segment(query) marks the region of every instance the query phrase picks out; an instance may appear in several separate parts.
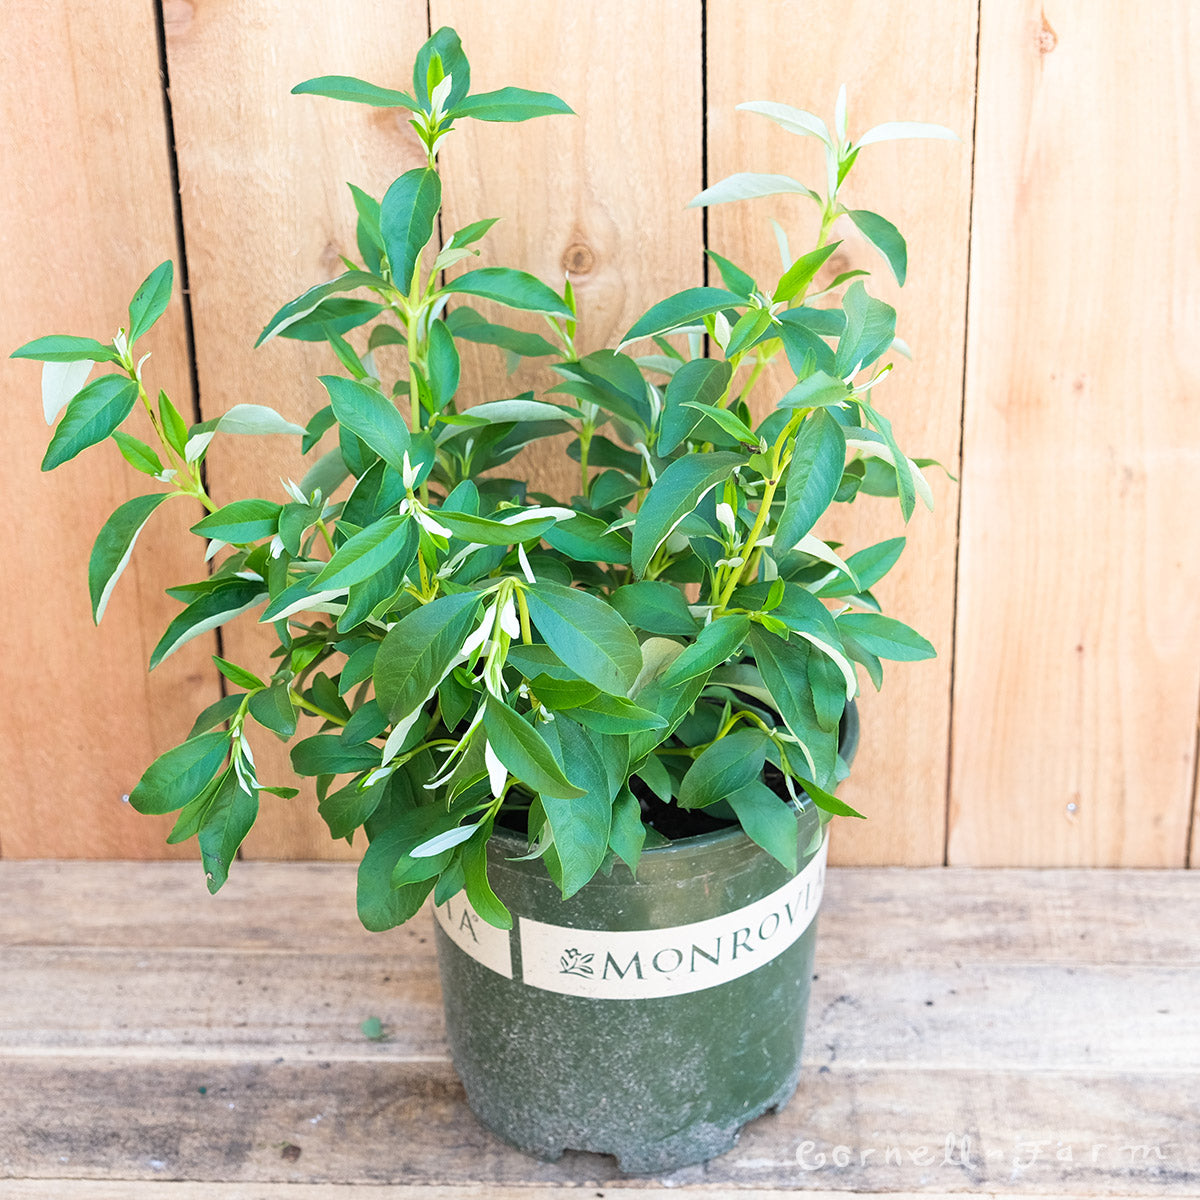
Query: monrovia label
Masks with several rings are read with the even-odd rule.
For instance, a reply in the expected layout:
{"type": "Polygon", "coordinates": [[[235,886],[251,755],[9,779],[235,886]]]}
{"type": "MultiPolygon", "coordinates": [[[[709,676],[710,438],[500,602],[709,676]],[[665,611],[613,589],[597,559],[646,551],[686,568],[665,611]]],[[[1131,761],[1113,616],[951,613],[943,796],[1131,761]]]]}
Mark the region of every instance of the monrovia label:
{"type": "MultiPolygon", "coordinates": [[[[655,930],[617,931],[583,930],[519,918],[518,929],[522,963],[522,983],[563,994],[597,998],[638,999],[680,995],[716,986],[747,974],[777,957],[797,941],[814,919],[822,897],[828,842],[827,835],[816,855],[799,874],[771,894],[734,912],[687,925],[655,930]]],[[[514,978],[509,934],[484,923],[461,892],[433,910],[443,930],[467,955],[508,978],[514,978]]]]}
{"type": "Polygon", "coordinates": [[[508,978],[513,978],[512,958],[509,931],[498,929],[484,921],[468,901],[465,891],[461,891],[442,904],[434,907],[435,918],[448,937],[466,953],[490,969],[508,978]]]}
{"type": "Polygon", "coordinates": [[[816,855],[797,876],[768,896],[726,915],[674,928],[633,931],[601,931],[566,928],[521,917],[519,923],[524,984],[565,994],[597,998],[638,999],[678,995],[702,990],[748,974],[778,956],[798,939],[813,921],[822,896],[827,848],[827,837],[816,855]]]}

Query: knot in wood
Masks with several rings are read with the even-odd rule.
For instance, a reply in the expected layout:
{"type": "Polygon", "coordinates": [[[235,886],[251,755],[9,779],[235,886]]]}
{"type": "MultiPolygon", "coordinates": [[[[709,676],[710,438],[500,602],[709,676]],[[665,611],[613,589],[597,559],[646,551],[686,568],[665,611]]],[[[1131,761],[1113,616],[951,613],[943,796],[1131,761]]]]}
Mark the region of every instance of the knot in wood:
{"type": "Polygon", "coordinates": [[[585,243],[574,243],[567,248],[562,257],[563,269],[573,276],[581,276],[590,273],[594,268],[596,260],[594,252],[585,243]]]}

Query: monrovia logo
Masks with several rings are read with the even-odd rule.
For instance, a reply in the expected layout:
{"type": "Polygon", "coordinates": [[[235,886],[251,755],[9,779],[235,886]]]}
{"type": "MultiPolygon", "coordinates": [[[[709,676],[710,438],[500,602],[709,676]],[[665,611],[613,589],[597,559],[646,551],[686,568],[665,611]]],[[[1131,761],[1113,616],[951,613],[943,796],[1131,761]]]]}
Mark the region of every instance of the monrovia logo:
{"type": "Polygon", "coordinates": [[[560,972],[564,974],[572,974],[586,977],[595,973],[592,966],[593,954],[581,954],[576,948],[570,948],[564,952],[560,959],[560,972]]]}
{"type": "MultiPolygon", "coordinates": [[[[522,983],[562,994],[615,999],[638,999],[678,995],[703,990],[746,975],[780,955],[800,938],[816,916],[823,890],[828,838],[800,873],[771,894],[731,913],[683,926],[654,930],[612,931],[569,928],[518,917],[522,983]]],[[[484,923],[461,892],[434,910],[441,929],[460,949],[493,971],[514,979],[510,934],[484,923]]]]}

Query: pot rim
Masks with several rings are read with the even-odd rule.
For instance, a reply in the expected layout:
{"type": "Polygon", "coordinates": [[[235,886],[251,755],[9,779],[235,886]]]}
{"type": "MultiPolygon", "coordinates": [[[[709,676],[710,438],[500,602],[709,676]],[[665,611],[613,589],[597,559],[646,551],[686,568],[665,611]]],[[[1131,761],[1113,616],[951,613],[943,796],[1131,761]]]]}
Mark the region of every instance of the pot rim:
{"type": "MultiPolygon", "coordinates": [[[[756,847],[739,823],[733,822],[725,828],[672,840],[666,845],[650,847],[642,851],[641,860],[664,859],[672,855],[699,852],[720,848],[740,840],[748,846],[756,847]]],[[[859,746],[860,724],[856,701],[852,700],[847,703],[842,720],[839,741],[839,752],[849,768],[852,764],[859,746]]],[[[525,834],[498,825],[493,828],[490,840],[501,844],[506,843],[515,849],[528,848],[529,842],[525,834]]],[[[795,809],[798,822],[817,809],[810,797],[804,795],[800,806],[795,809]]]]}

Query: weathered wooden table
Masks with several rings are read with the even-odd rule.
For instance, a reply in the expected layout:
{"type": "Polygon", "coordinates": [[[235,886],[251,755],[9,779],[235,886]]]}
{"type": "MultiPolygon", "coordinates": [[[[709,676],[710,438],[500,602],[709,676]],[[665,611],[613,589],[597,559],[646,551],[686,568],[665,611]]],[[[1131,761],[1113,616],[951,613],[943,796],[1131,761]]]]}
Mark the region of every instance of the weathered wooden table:
{"type": "Polygon", "coordinates": [[[1200,1196],[1200,872],[833,870],[822,914],[804,1080],[787,1111],[751,1124],[733,1152],[708,1164],[650,1180],[619,1177],[606,1157],[569,1153],[558,1164],[531,1160],[499,1143],[470,1115],[445,1050],[429,917],[388,935],[366,935],[353,916],[354,870],[344,865],[240,863],[222,895],[208,899],[194,864],[0,863],[0,1196],[8,1200],[342,1200],[351,1184],[375,1200],[667,1194],[760,1197],[793,1191],[1064,1196],[1200,1196]],[[384,1041],[364,1037],[362,1023],[375,1016],[384,1024],[384,1041]]]}

